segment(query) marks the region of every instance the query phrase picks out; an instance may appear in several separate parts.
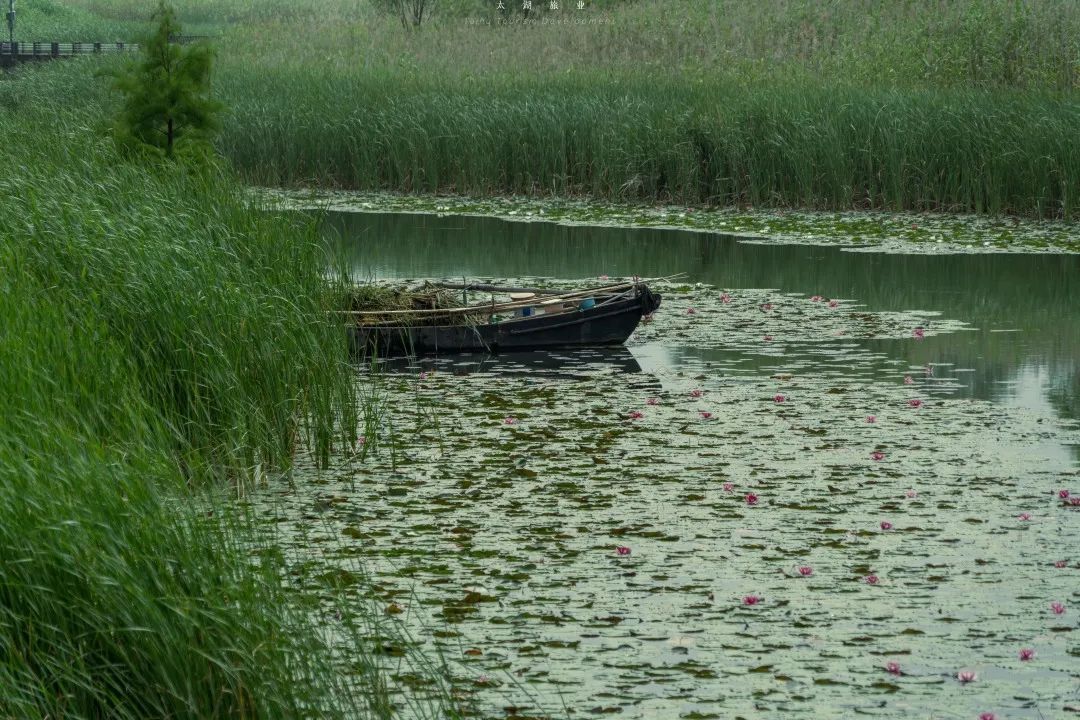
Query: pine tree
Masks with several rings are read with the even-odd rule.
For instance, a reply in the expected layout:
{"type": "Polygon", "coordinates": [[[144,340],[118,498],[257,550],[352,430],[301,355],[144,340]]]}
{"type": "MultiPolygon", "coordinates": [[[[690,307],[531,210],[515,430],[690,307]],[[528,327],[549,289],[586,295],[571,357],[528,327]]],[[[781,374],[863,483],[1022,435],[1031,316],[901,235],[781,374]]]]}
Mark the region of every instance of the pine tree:
{"type": "Polygon", "coordinates": [[[117,134],[121,142],[143,148],[154,148],[171,158],[178,150],[189,148],[205,148],[210,135],[218,126],[217,116],[222,106],[208,97],[207,92],[213,55],[212,48],[202,43],[186,46],[170,43],[170,37],[179,35],[181,28],[172,8],[162,2],[154,16],[158,23],[155,31],[141,47],[141,60],[116,75],[115,86],[125,97],[117,125],[117,134]]]}

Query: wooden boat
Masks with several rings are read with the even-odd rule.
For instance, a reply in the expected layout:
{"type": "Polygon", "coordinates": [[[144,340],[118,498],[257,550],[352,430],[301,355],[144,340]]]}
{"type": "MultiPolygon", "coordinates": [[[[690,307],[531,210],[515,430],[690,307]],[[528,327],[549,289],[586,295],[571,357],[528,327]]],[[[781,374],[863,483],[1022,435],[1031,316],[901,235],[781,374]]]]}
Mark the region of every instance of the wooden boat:
{"type": "Polygon", "coordinates": [[[531,288],[502,287],[478,284],[465,285],[439,284],[442,288],[508,294],[512,300],[440,309],[349,312],[355,322],[350,326],[354,351],[362,355],[373,353],[379,356],[406,354],[417,355],[468,352],[490,353],[575,347],[620,345],[630,336],[643,317],[655,311],[661,303],[660,295],[649,290],[646,284],[640,281],[566,292],[531,288]]]}

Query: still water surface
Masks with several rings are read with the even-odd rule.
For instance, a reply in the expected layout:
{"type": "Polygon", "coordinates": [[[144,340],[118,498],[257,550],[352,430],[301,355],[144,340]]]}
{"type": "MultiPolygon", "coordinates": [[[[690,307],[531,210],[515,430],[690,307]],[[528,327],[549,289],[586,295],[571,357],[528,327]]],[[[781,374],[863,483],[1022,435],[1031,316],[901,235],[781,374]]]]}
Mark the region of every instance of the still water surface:
{"type": "Polygon", "coordinates": [[[1063,718],[1080,707],[1080,510],[1057,493],[1080,494],[1080,256],[916,256],[746,243],[720,236],[670,231],[572,227],[419,215],[331,214],[326,234],[347,248],[358,278],[687,276],[664,286],[664,307],[621,350],[492,359],[473,357],[393,367],[378,380],[359,383],[385,400],[365,453],[275,494],[279,527],[298,538],[297,561],[335,572],[359,562],[370,577],[367,599],[396,608],[422,648],[444,651],[454,674],[490,717],[613,715],[626,718],[848,716],[972,718],[991,711],[999,718],[1063,718]]]}

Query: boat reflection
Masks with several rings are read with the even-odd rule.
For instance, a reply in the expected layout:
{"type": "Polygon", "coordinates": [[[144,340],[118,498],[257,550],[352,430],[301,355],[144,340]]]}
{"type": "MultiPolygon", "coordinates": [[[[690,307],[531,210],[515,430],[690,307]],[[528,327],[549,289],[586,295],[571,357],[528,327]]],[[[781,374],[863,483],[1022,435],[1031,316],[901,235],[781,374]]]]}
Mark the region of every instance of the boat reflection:
{"type": "Polygon", "coordinates": [[[439,372],[460,375],[483,373],[506,375],[528,375],[540,373],[548,377],[557,376],[578,376],[584,373],[607,372],[630,373],[640,373],[642,369],[633,353],[624,346],[612,347],[594,347],[547,351],[506,352],[497,354],[477,353],[460,353],[444,356],[404,357],[379,359],[371,363],[378,372],[416,374],[423,372],[439,372]]]}

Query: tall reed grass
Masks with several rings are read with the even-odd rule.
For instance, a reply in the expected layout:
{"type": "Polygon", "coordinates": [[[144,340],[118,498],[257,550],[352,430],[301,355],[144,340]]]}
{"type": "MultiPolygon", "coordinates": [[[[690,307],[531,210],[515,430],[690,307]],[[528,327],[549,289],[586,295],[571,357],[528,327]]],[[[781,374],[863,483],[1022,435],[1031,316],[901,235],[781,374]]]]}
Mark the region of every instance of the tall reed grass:
{"type": "MultiPolygon", "coordinates": [[[[1074,217],[1079,179],[1080,4],[1066,0],[965,0],[961,2],[868,4],[859,0],[801,0],[590,3],[581,16],[599,23],[498,26],[494,5],[477,0],[447,0],[420,32],[407,31],[370,1],[330,0],[301,5],[280,0],[232,0],[219,6],[195,0],[177,0],[181,18],[218,28],[222,98],[235,109],[219,146],[248,180],[258,183],[427,192],[559,194],[651,202],[1016,213],[1041,217],[1074,217]]],[[[134,0],[77,0],[80,12],[127,23],[146,14],[134,0]]],[[[556,13],[535,2],[540,20],[576,18],[573,2],[556,13]]]]}
{"type": "Polygon", "coordinates": [[[282,70],[269,77],[236,68],[222,82],[235,114],[220,142],[225,153],[245,176],[259,184],[380,188],[414,192],[581,195],[637,201],[826,208],[867,208],[988,212],[1072,217],[1080,194],[1080,106],[1074,97],[1006,91],[940,89],[919,91],[832,85],[655,82],[641,78],[610,80],[597,77],[467,80],[406,79],[393,74],[339,73],[313,81],[305,69],[282,70]]]}
{"type": "Polygon", "coordinates": [[[219,167],[135,164],[117,155],[105,133],[89,67],[59,63],[0,82],[0,157],[6,170],[0,181],[0,419],[0,717],[237,718],[388,716],[385,686],[375,666],[349,678],[335,665],[317,615],[288,588],[272,547],[236,506],[216,499],[244,477],[287,465],[300,438],[320,454],[355,442],[357,410],[343,329],[330,320],[325,262],[310,228],[253,209],[241,194],[233,174],[219,167]]]}

